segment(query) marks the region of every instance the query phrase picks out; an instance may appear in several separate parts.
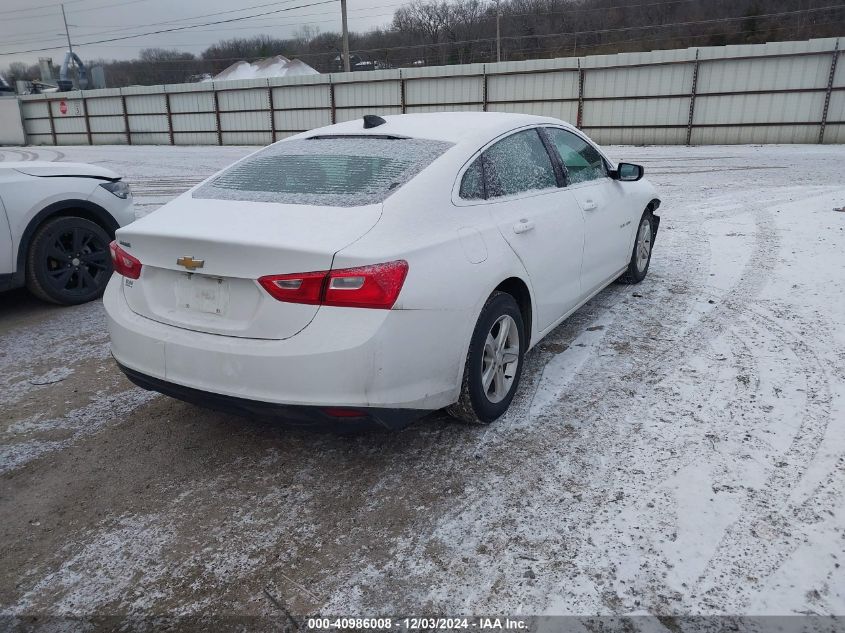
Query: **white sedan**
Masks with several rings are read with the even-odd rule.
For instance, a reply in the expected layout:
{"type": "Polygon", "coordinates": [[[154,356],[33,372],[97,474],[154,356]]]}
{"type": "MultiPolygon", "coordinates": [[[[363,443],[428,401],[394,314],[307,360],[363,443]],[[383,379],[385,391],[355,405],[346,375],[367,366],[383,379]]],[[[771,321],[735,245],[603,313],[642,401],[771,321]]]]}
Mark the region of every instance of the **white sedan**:
{"type": "Polygon", "coordinates": [[[83,303],[101,296],[112,273],[109,245],[117,228],[135,220],[130,189],[118,174],[101,166],[77,163],[29,161],[0,163],[0,291],[26,285],[34,295],[44,300],[65,305],[83,303]]]}
{"type": "Polygon", "coordinates": [[[364,118],[307,132],[271,145],[235,163],[153,213],[118,231],[111,250],[116,271],[104,296],[114,356],[123,371],[138,385],[206,406],[255,414],[279,413],[290,422],[331,423],[335,428],[400,427],[429,411],[445,407],[459,419],[488,424],[506,411],[518,386],[525,352],[614,279],[634,284],[646,277],[657,227],[659,199],[638,165],[613,163],[578,129],[553,118],[494,113],[441,113],[364,118]]]}

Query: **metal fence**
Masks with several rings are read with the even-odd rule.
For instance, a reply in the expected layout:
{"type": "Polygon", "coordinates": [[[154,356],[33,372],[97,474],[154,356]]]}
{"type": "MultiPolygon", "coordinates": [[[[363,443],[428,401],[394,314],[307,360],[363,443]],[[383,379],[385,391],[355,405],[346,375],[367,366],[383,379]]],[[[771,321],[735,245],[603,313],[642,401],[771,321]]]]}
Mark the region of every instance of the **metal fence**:
{"type": "Polygon", "coordinates": [[[96,90],[20,97],[27,143],[61,145],[84,144],[259,145],[320,126],[362,117],[365,113],[388,114],[458,110],[519,112],[557,117],[574,123],[601,144],[845,143],[845,64],[840,59],[845,38],[713,47],[540,60],[349,73],[273,79],[247,80],[96,90]]]}

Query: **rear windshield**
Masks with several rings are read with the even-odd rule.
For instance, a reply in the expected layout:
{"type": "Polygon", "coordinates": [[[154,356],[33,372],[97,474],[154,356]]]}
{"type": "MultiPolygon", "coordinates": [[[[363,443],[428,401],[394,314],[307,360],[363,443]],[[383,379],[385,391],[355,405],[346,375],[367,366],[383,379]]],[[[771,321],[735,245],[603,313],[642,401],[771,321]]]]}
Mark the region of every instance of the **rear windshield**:
{"type": "Polygon", "coordinates": [[[426,167],[449,148],[451,144],[432,140],[347,137],[296,140],[277,143],[235,165],[193,192],[193,198],[218,199],[332,206],[357,206],[380,202],[426,167]]]}

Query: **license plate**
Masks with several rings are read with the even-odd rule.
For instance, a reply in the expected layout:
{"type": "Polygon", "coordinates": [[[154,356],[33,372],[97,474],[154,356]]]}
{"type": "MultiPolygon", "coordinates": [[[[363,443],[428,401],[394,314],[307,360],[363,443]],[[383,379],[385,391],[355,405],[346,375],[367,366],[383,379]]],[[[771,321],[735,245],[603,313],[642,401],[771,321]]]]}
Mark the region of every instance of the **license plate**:
{"type": "Polygon", "coordinates": [[[182,275],[177,284],[177,296],[181,308],[190,311],[212,314],[225,315],[228,310],[229,302],[229,288],[226,280],[219,278],[193,274],[182,275]]]}

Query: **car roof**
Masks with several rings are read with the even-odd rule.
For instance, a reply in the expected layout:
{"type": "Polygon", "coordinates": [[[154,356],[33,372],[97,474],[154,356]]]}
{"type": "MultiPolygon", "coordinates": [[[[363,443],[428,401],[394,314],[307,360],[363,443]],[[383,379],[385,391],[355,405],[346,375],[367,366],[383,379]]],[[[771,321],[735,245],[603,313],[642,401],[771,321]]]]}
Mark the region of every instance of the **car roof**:
{"type": "Polygon", "coordinates": [[[456,144],[466,144],[478,145],[516,128],[523,126],[547,124],[558,125],[574,129],[570,124],[554,118],[512,113],[488,112],[445,112],[441,113],[423,113],[382,116],[386,123],[366,130],[363,126],[363,118],[312,130],[292,138],[307,138],[317,136],[339,135],[396,136],[444,141],[456,144]]]}

